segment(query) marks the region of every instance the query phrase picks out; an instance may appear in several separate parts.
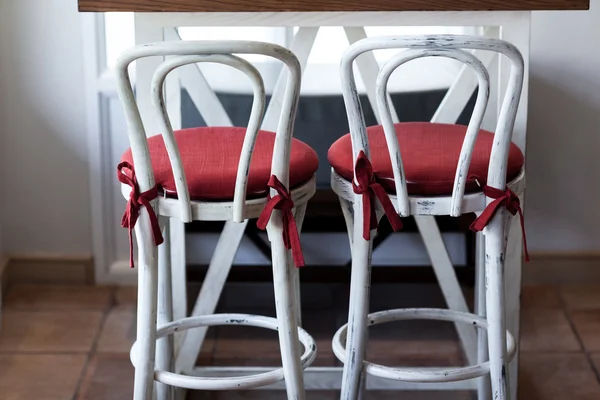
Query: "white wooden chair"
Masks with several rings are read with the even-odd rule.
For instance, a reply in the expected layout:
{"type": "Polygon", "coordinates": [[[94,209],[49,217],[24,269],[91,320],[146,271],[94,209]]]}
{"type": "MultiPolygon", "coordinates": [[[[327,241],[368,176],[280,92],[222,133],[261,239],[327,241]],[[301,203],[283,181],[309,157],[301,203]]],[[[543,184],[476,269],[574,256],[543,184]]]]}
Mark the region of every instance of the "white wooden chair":
{"type": "Polygon", "coordinates": [[[520,52],[513,45],[502,40],[467,36],[438,35],[434,36],[407,36],[367,38],[354,43],[344,54],[341,65],[342,88],[351,132],[331,145],[328,158],[332,166],[332,187],[340,198],[351,240],[352,258],[351,290],[348,323],[338,330],[333,339],[334,354],[344,363],[341,399],[358,399],[367,375],[409,382],[451,382],[479,377],[478,390],[479,399],[503,400],[508,398],[506,367],[516,352],[516,341],[505,328],[504,287],[503,272],[510,214],[521,213],[518,195],[524,191],[523,153],[511,141],[523,80],[524,64],[520,52]],[[382,215],[386,215],[394,229],[402,228],[399,216],[445,215],[458,216],[467,213],[476,213],[477,217],[471,228],[478,232],[478,255],[476,269],[478,276],[478,314],[446,309],[397,309],[368,314],[372,242],[372,233],[382,215]],[[449,124],[425,123],[393,123],[391,106],[387,91],[387,84],[391,74],[402,64],[421,57],[447,57],[460,61],[474,70],[478,79],[478,91],[475,108],[468,127],[449,124]],[[376,324],[407,319],[426,319],[450,321],[477,327],[477,363],[466,367],[426,368],[387,367],[364,361],[368,327],[376,324]],[[402,49],[380,68],[376,83],[377,110],[382,122],[381,126],[366,128],[354,77],[353,62],[362,54],[376,49],[402,49]],[[467,50],[483,50],[501,53],[511,61],[510,77],[494,134],[480,129],[490,94],[490,79],[484,64],[467,50]],[[486,377],[489,372],[491,379],[491,391],[486,377]]]}
{"type": "MultiPolygon", "coordinates": [[[[245,41],[156,42],[136,47],[123,54],[117,63],[118,91],[126,117],[131,148],[123,156],[117,172],[124,196],[129,199],[123,222],[130,235],[135,228],[138,250],[138,290],[137,339],[131,351],[131,360],[135,367],[134,400],[152,400],[154,394],[158,400],[173,400],[174,387],[201,390],[239,390],[268,385],[284,379],[289,399],[304,399],[303,369],[310,365],[317,353],[313,338],[298,326],[300,320],[298,275],[293,265],[301,266],[303,261],[294,214],[300,227],[307,202],[315,192],[315,174],[318,164],[317,155],[308,145],[291,138],[299,96],[301,75],[299,62],[291,51],[277,45],[245,41]],[[257,224],[267,231],[271,243],[277,318],[239,314],[211,314],[173,320],[170,259],[169,219],[185,221],[214,220],[242,222],[259,217],[257,224]],[[211,127],[173,131],[163,100],[163,84],[168,73],[184,65],[202,62],[220,63],[241,70],[253,83],[254,101],[247,128],[211,127]],[[193,328],[205,331],[207,326],[234,324],[278,330],[283,367],[266,373],[236,377],[195,377],[175,373],[173,334],[193,328]],[[265,109],[265,91],[261,74],[248,62],[234,54],[261,54],[281,60],[287,68],[287,82],[276,133],[259,130],[265,109]],[[151,56],[169,56],[155,71],[152,81],[152,99],[156,114],[156,129],[163,134],[147,138],[129,78],[128,67],[134,60],[151,56]]],[[[195,342],[195,353],[186,356],[196,358],[204,336],[195,342]]]]}

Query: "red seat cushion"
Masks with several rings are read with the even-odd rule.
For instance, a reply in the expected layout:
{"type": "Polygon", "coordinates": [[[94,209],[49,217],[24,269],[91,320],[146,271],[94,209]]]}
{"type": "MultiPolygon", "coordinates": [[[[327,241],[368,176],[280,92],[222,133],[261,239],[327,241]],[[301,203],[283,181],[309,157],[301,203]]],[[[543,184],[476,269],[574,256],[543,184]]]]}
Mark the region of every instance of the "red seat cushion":
{"type": "MultiPolygon", "coordinates": [[[[190,193],[190,197],[195,200],[229,200],[233,199],[238,166],[242,147],[247,128],[239,127],[200,127],[176,131],[175,137],[178,144],[190,193]]],[[[267,184],[271,174],[271,166],[275,133],[261,130],[258,135],[251,161],[247,190],[248,198],[265,195],[268,189],[267,184]]],[[[318,158],[316,152],[306,144],[293,138],[291,147],[290,166],[290,189],[300,185],[312,178],[318,167],[318,158]]],[[[148,143],[156,182],[161,190],[175,195],[176,189],[171,166],[162,135],[149,137],[148,143]]],[[[121,161],[127,161],[133,164],[131,148],[123,154],[121,161]]]]}
{"type": "MultiPolygon", "coordinates": [[[[412,195],[448,195],[452,193],[455,175],[460,153],[467,127],[460,125],[420,122],[408,122],[395,125],[406,175],[408,192],[412,195]]],[[[371,153],[370,159],[376,176],[388,192],[394,193],[395,189],[391,162],[382,126],[370,126],[367,130],[371,153]]],[[[481,130],[475,145],[470,166],[466,189],[467,193],[480,190],[477,181],[482,185],[486,184],[489,161],[494,135],[490,131],[481,130]]],[[[335,142],[329,149],[328,160],[338,174],[349,180],[353,179],[354,168],[350,135],[346,134],[335,142]]],[[[510,181],[519,175],[524,163],[524,156],[516,144],[511,144],[508,157],[507,180],[510,181]]]]}

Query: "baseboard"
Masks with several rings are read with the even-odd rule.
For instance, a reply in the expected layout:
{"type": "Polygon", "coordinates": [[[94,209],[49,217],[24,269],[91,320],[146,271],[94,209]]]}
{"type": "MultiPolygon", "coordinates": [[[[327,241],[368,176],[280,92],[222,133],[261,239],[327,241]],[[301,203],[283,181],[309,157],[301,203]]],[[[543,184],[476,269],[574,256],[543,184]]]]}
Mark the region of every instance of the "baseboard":
{"type": "Polygon", "coordinates": [[[3,283],[7,285],[20,284],[70,284],[85,285],[94,284],[93,258],[88,255],[39,255],[9,255],[6,262],[3,283]]]}
{"type": "MultiPolygon", "coordinates": [[[[81,285],[94,284],[93,257],[84,255],[14,255],[4,256],[0,255],[0,289],[5,289],[8,284],[36,283],[41,284],[77,284],[81,285]]],[[[600,253],[574,253],[559,252],[555,253],[533,253],[529,263],[523,263],[523,274],[522,279],[524,284],[600,283],[600,253]]],[[[130,269],[126,262],[117,263],[110,269],[109,274],[111,283],[129,285],[137,283],[135,271],[130,269]]]]}
{"type": "Polygon", "coordinates": [[[522,278],[523,284],[564,284],[587,283],[600,283],[600,253],[579,253],[557,252],[555,253],[540,253],[531,255],[531,259],[529,263],[523,262],[523,273],[522,278]]]}

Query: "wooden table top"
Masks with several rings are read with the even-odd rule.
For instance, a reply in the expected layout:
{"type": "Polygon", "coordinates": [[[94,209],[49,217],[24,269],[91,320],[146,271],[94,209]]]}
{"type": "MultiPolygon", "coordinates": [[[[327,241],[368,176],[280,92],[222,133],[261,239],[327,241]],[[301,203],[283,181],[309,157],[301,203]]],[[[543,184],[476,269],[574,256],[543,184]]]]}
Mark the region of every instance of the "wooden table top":
{"type": "Polygon", "coordinates": [[[356,11],[489,11],[546,10],[589,10],[589,0],[78,0],[79,11],[105,12],[112,11],[159,12],[333,12],[356,11]]]}

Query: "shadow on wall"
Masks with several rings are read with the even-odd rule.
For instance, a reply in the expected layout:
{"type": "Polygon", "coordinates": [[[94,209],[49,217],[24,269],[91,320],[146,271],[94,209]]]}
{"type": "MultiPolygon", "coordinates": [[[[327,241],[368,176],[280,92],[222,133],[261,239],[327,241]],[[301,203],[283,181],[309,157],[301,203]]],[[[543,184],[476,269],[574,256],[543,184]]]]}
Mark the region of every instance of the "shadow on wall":
{"type": "MultiPolygon", "coordinates": [[[[528,239],[531,251],[538,249],[559,251],[598,249],[600,241],[600,215],[597,211],[600,192],[600,156],[600,101],[592,102],[585,93],[575,92],[567,82],[559,82],[536,75],[532,67],[530,83],[529,112],[527,138],[527,192],[525,202],[528,239]]],[[[572,72],[560,71],[545,72],[546,76],[571,76],[572,72]]]]}
{"type": "Polygon", "coordinates": [[[37,0],[20,2],[1,1],[0,24],[0,134],[0,172],[3,190],[1,223],[4,252],[30,255],[36,253],[66,255],[91,253],[89,190],[89,169],[87,159],[87,141],[82,47],[80,16],[72,0],[37,0]]]}

